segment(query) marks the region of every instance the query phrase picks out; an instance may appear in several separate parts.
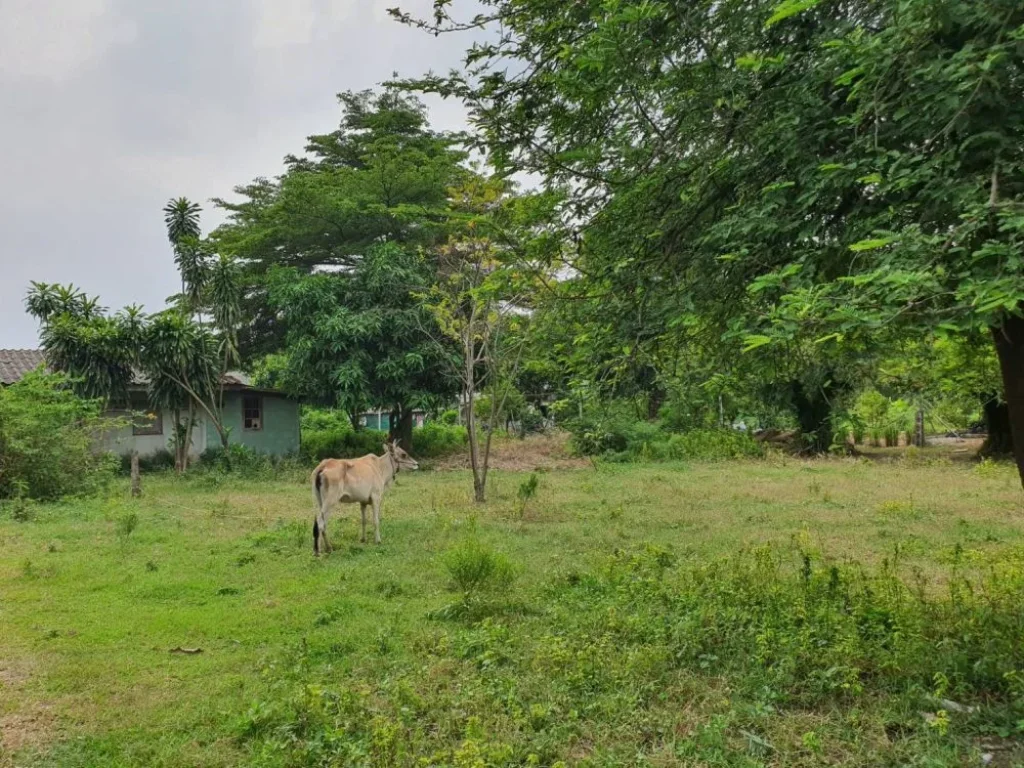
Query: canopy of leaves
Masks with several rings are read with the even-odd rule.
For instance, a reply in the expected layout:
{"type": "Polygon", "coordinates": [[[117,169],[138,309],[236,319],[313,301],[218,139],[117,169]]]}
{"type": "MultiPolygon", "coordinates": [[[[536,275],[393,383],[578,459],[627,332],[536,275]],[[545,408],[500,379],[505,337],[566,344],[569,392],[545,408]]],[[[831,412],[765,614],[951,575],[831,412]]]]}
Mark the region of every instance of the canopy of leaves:
{"type": "Polygon", "coordinates": [[[234,190],[239,199],[215,201],[227,213],[228,221],[210,236],[217,251],[244,260],[249,287],[242,307],[249,326],[241,344],[256,354],[276,353],[283,345],[286,331],[279,316],[271,310],[264,278],[275,267],[293,267],[301,274],[309,274],[319,267],[354,268],[374,245],[389,241],[412,249],[443,239],[449,188],[467,175],[460,135],[433,131],[428,125],[425,109],[419,101],[392,90],[381,92],[340,93],[342,120],[336,132],[309,137],[305,155],[286,157],[286,171],[275,179],[259,178],[234,190]]]}
{"type": "MultiPolygon", "coordinates": [[[[632,2],[601,0],[556,4],[535,0],[484,0],[485,16],[501,23],[498,41],[478,44],[467,54],[467,71],[419,80],[413,86],[464,98],[487,147],[507,169],[531,171],[576,188],[570,214],[589,224],[579,266],[618,291],[683,293],[702,316],[772,321],[754,342],[802,337],[824,344],[864,331],[876,338],[896,321],[961,328],[995,325],[1024,298],[1020,259],[1024,221],[1024,99],[1020,98],[1024,61],[1024,7],[1014,0],[942,0],[926,3],[879,0],[632,2]]],[[[450,26],[448,2],[437,3],[439,28],[450,26]]]]}
{"type": "Polygon", "coordinates": [[[413,295],[425,290],[431,278],[430,266],[423,258],[392,243],[369,248],[355,269],[342,274],[325,272],[305,276],[297,268],[277,267],[270,272],[267,283],[270,306],[288,329],[284,349],[266,375],[290,392],[353,412],[369,406],[392,408],[432,407],[448,399],[457,391],[457,383],[449,376],[451,348],[436,344],[436,323],[413,295]]]}

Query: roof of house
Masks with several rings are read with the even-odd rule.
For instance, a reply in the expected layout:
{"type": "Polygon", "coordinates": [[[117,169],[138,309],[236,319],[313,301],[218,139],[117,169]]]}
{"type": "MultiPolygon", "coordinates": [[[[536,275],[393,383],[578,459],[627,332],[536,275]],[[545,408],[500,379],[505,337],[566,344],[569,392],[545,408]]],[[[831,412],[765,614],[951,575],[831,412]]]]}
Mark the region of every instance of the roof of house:
{"type": "Polygon", "coordinates": [[[28,373],[45,363],[45,356],[43,350],[33,349],[0,349],[0,384],[5,385],[15,383],[28,373]]]}
{"type": "MultiPolygon", "coordinates": [[[[0,385],[9,385],[17,382],[28,373],[45,364],[45,350],[33,349],[0,349],[0,385]]],[[[271,388],[255,386],[250,376],[241,371],[230,371],[225,373],[223,382],[226,388],[253,389],[270,392],[276,391],[271,388]]],[[[146,382],[145,377],[137,376],[133,386],[145,386],[146,382]]]]}

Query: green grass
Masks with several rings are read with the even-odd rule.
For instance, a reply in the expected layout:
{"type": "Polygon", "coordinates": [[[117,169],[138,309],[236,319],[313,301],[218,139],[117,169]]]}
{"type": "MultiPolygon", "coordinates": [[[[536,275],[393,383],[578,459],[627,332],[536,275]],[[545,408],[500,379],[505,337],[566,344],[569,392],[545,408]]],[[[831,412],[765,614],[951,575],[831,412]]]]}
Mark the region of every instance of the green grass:
{"type": "Polygon", "coordinates": [[[1012,467],[929,462],[777,461],[629,466],[543,473],[528,506],[518,496],[528,473],[493,473],[489,505],[472,505],[470,477],[462,472],[403,475],[384,503],[382,546],[357,544],[358,507],[346,507],[330,521],[334,555],[312,558],[311,503],[305,481],[147,477],[142,500],[115,497],[30,507],[27,522],[0,512],[0,724],[10,764],[49,766],[388,765],[849,765],[968,765],[993,741],[1002,765],[1012,765],[1023,687],[1009,671],[1024,655],[1004,603],[1017,597],[1024,550],[1022,495],[1012,467]],[[913,630],[913,638],[866,635],[859,618],[883,611],[913,630]],[[931,694],[983,707],[979,714],[940,713],[931,694]],[[912,585],[904,594],[892,577],[896,550],[899,578],[912,585]]]}

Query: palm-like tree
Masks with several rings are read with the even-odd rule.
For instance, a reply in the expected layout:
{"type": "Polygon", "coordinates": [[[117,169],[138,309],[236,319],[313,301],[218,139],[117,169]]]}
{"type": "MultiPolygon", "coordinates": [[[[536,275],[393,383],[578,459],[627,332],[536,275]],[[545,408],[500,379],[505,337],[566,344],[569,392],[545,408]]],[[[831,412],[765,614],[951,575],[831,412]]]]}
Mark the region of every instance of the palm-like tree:
{"type": "Polygon", "coordinates": [[[176,246],[183,240],[187,238],[197,238],[201,235],[200,224],[200,217],[201,209],[199,205],[190,201],[185,196],[176,199],[172,198],[165,206],[163,210],[168,238],[172,245],[176,246]]]}

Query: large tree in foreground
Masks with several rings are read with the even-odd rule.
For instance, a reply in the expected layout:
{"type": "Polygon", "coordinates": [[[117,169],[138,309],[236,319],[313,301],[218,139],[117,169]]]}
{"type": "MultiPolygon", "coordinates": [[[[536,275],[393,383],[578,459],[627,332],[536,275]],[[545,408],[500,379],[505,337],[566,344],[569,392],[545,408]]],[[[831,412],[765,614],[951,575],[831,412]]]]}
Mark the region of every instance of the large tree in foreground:
{"type": "MultiPolygon", "coordinates": [[[[561,5],[535,0],[484,0],[485,13],[469,26],[499,23],[497,38],[471,48],[465,73],[419,81],[414,86],[465,99],[492,155],[511,170],[527,170],[577,185],[574,213],[607,242],[587,265],[589,273],[628,285],[643,277],[653,290],[686,294],[696,312],[734,329],[746,326],[748,350],[779,343],[859,346],[897,331],[987,329],[998,353],[1019,468],[1024,479],[1024,135],[1024,7],[1016,0],[754,0],[699,0],[687,4],[593,0],[561,5]]],[[[430,28],[454,28],[452,2],[437,2],[437,20],[421,23],[430,28]]]]}

